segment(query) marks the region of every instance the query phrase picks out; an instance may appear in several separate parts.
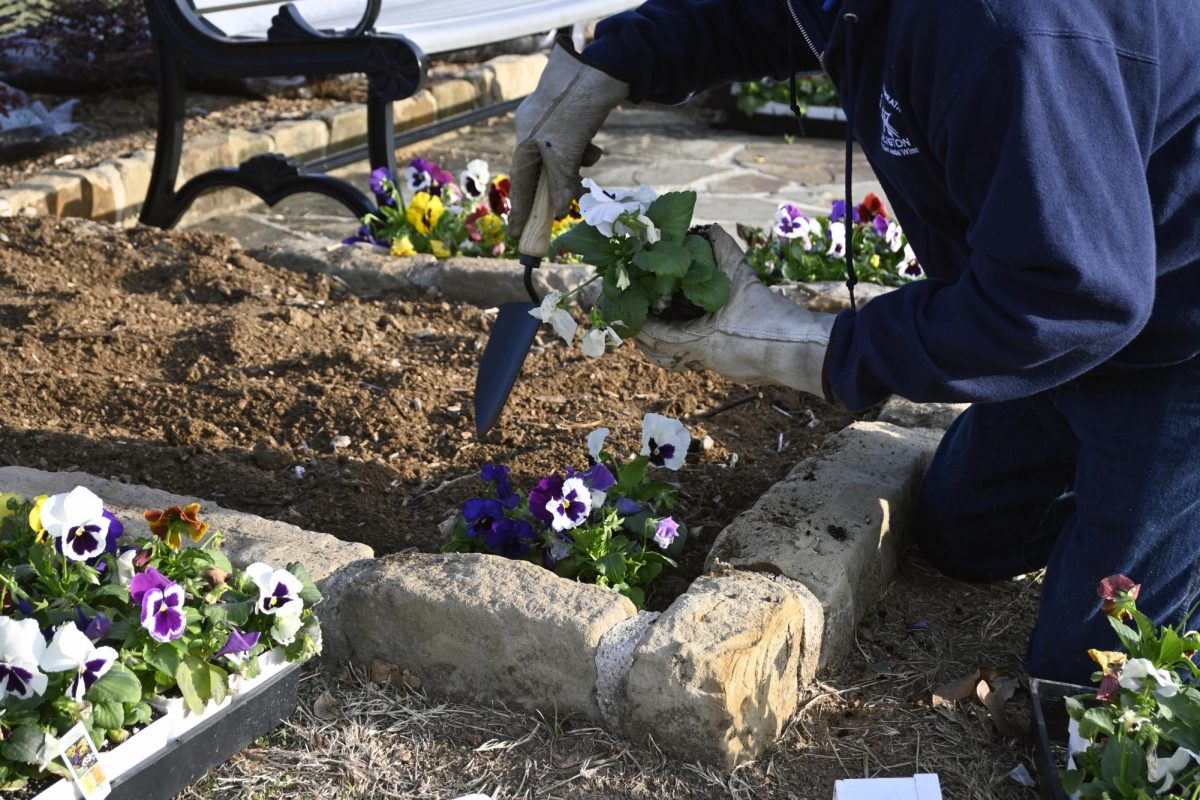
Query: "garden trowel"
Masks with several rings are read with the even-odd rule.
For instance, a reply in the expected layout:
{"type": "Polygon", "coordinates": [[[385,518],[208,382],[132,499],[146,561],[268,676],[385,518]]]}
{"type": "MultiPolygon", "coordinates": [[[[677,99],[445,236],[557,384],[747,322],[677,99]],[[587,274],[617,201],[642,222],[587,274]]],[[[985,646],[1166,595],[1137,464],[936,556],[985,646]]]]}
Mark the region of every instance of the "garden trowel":
{"type": "Polygon", "coordinates": [[[478,369],[475,390],[475,412],[477,436],[483,437],[493,425],[503,409],[542,321],[530,313],[541,305],[533,286],[532,274],[546,254],[554,218],[546,174],[544,170],[538,184],[531,213],[518,244],[519,260],[524,269],[524,285],[532,302],[508,302],[501,305],[478,369]]]}

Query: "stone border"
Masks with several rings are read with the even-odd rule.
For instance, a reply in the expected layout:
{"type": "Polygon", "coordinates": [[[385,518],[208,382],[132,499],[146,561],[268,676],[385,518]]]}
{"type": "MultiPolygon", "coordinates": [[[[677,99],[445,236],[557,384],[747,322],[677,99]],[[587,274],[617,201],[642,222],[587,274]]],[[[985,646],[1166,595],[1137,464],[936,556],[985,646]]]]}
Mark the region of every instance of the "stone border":
{"type": "MultiPolygon", "coordinates": [[[[720,533],[709,556],[709,569],[663,613],[638,613],[626,598],[598,587],[566,580],[536,566],[488,555],[399,553],[376,559],[368,547],[204,503],[206,519],[228,534],[226,548],[235,563],[303,561],[327,596],[320,612],[327,664],[353,662],[369,669],[379,661],[399,669],[430,693],[580,716],[639,742],[648,737],[674,754],[731,768],[757,756],[776,739],[797,707],[799,690],[820,668],[849,651],[857,622],[891,576],[922,476],[942,432],[881,422],[859,422],[829,437],[820,453],[800,464],[720,533]]],[[[0,467],[0,488],[32,495],[89,486],[137,533],[145,533],[141,510],[193,499],[89,475],[0,467]]],[[[901,421],[903,415],[950,420],[961,407],[933,408],[892,400],[880,415],[901,421]]]]}
{"type": "MultiPolygon", "coordinates": [[[[154,152],[142,149],[129,156],[105,161],[95,167],[73,170],[49,170],[0,191],[0,217],[18,214],[49,214],[134,225],[148,188],[154,152]]],[[[313,118],[281,122],[256,130],[224,129],[185,139],[179,178],[180,183],[208,169],[236,165],[257,154],[276,151],[305,162],[364,143],[367,131],[366,104],[346,104],[325,110],[313,118]]],[[[500,56],[457,74],[434,80],[429,88],[393,105],[397,131],[410,129],[472,109],[525,96],[533,90],[547,61],[546,54],[500,56]]],[[[204,216],[249,205],[255,198],[236,190],[220,190],[198,199],[188,214],[204,216]]]]}

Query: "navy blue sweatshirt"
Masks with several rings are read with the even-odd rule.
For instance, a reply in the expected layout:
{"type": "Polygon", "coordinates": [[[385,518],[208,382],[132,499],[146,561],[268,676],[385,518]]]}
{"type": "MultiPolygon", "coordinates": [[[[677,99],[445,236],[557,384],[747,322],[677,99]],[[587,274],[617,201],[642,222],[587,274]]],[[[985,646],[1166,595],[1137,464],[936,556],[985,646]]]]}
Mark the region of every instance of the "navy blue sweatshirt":
{"type": "Polygon", "coordinates": [[[928,277],[838,316],[825,367],[835,397],[852,410],[862,409],[895,393],[917,401],[997,401],[1027,396],[1087,373],[1138,369],[1184,361],[1200,352],[1200,75],[1194,45],[1200,38],[1200,4],[1112,0],[846,0],[825,12],[816,0],[701,0],[654,0],[603,22],[584,59],[631,84],[631,98],[676,103],[695,91],[733,80],[788,76],[790,38],[796,69],[812,69],[817,55],[838,86],[856,135],[928,277]]]}

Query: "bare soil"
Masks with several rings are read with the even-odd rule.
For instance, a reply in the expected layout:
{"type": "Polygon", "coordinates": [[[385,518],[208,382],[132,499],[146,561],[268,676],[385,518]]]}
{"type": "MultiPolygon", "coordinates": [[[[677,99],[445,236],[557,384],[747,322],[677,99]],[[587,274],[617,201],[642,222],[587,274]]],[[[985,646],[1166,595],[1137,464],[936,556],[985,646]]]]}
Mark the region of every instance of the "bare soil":
{"type": "Polygon", "coordinates": [[[324,276],[300,274],[262,264],[241,252],[235,241],[219,235],[119,229],[83,221],[15,218],[0,221],[0,303],[0,382],[20,390],[5,393],[0,420],[0,462],[54,470],[80,470],[217,501],[222,505],[368,544],[381,554],[408,548],[433,551],[443,542],[436,526],[479,490],[478,471],[489,461],[509,463],[519,489],[566,465],[586,466],[585,436],[599,426],[611,427],[613,445],[630,453],[639,448],[642,416],[650,410],[687,420],[696,443],[711,440],[677,476],[684,484],[678,513],[695,532],[679,573],[661,577],[649,601],[653,608],[669,603],[700,570],[708,546],[722,527],[851,417],[847,412],[785,390],[751,390],[710,375],[667,373],[647,363],[628,345],[595,362],[549,335],[533,349],[503,417],[484,442],[476,438],[472,408],[475,371],[494,316],[474,306],[394,295],[360,298],[324,276]],[[753,400],[704,419],[704,415],[745,396],[753,400]]]}

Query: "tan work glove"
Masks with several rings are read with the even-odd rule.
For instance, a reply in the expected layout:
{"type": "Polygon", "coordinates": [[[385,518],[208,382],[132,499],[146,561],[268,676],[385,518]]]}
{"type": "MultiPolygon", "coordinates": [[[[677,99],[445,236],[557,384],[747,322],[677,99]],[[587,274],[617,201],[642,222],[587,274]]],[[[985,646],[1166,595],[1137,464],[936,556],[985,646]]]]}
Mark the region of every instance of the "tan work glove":
{"type": "Polygon", "coordinates": [[[732,282],[730,298],[720,311],[686,322],[665,322],[649,318],[635,339],[637,346],[654,363],[671,370],[710,369],[736,382],[752,385],[776,383],[823,398],[822,369],[835,315],[809,311],[765,287],[748,263],[736,240],[718,226],[714,225],[709,230],[716,263],[732,282]]]}
{"type": "Polygon", "coordinates": [[[568,46],[558,42],[553,50],[535,91],[520,104],[515,115],[516,143],[510,174],[511,184],[509,226],[514,238],[518,237],[530,215],[539,176],[544,168],[547,172],[552,203],[556,216],[565,215],[571,200],[581,195],[580,167],[594,165],[601,151],[590,142],[612,109],[628,95],[629,85],[585,64],[568,46]]]}

